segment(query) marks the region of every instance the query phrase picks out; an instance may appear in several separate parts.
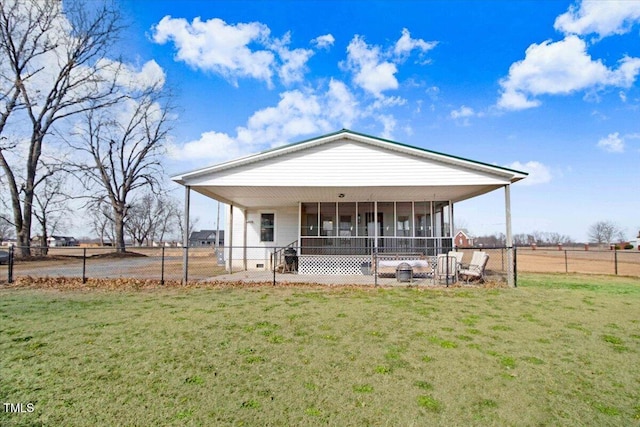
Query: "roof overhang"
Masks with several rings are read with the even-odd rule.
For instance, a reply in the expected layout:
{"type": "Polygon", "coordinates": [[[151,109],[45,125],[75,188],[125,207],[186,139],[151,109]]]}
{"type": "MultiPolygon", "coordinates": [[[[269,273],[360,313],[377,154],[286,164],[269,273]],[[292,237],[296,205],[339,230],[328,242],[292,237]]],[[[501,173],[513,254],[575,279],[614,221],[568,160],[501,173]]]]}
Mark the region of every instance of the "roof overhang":
{"type": "Polygon", "coordinates": [[[493,185],[434,187],[427,186],[379,187],[274,187],[240,186],[236,187],[226,186],[200,186],[196,185],[189,187],[194,191],[208,197],[224,203],[246,208],[290,206],[295,206],[300,202],[333,202],[398,201],[447,201],[457,202],[481,195],[502,187],[501,185],[493,185]]]}

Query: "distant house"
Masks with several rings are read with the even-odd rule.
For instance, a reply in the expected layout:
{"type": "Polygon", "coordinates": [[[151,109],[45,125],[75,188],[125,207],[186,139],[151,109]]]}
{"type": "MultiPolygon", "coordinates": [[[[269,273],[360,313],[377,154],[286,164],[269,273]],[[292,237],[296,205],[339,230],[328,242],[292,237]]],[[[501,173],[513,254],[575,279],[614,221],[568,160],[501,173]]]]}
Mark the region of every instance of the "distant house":
{"type": "Polygon", "coordinates": [[[459,230],[456,234],[454,238],[454,245],[461,248],[468,247],[473,247],[474,245],[474,238],[469,236],[464,230],[459,230]]]}
{"type": "Polygon", "coordinates": [[[206,247],[218,245],[219,246],[224,246],[224,231],[220,229],[220,240],[216,242],[216,230],[203,230],[192,232],[189,239],[189,247],[206,247]]]}
{"type": "Polygon", "coordinates": [[[47,242],[49,247],[62,247],[79,246],[79,242],[73,237],[69,236],[54,236],[56,235],[48,237],[47,242]]]}

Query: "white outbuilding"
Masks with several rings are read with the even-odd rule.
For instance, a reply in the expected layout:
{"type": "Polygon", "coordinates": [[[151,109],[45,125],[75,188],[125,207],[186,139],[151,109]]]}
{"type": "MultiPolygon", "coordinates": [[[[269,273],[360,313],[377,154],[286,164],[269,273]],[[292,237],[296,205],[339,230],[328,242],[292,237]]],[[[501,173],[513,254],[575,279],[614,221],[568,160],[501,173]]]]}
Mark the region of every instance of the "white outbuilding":
{"type": "MultiPolygon", "coordinates": [[[[296,255],[296,271],[300,274],[319,274],[338,271],[347,274],[359,274],[363,260],[371,260],[371,253],[422,253],[426,256],[448,251],[453,247],[454,204],[499,189],[504,188],[507,247],[511,249],[510,185],[528,176],[523,172],[419,148],[347,130],[337,132],[171,177],[186,188],[187,218],[190,190],[227,204],[225,247],[227,267],[230,271],[272,268],[276,259],[273,254],[287,248],[296,255]]],[[[507,268],[509,282],[513,280],[513,268],[507,268]]],[[[509,266],[513,265],[512,254],[509,250],[509,266]]]]}

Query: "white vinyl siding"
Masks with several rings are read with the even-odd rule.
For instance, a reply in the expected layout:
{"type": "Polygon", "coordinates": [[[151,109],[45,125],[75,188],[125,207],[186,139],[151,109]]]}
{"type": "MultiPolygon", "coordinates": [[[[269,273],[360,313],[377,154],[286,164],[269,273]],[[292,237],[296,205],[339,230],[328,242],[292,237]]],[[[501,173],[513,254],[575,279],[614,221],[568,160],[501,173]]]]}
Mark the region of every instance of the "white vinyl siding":
{"type": "Polygon", "coordinates": [[[509,177],[498,177],[477,169],[463,167],[459,164],[448,163],[411,155],[398,151],[348,140],[336,141],[271,158],[230,169],[218,171],[207,178],[195,178],[192,185],[237,186],[309,186],[313,187],[352,186],[440,186],[500,184],[509,182],[509,177]]]}

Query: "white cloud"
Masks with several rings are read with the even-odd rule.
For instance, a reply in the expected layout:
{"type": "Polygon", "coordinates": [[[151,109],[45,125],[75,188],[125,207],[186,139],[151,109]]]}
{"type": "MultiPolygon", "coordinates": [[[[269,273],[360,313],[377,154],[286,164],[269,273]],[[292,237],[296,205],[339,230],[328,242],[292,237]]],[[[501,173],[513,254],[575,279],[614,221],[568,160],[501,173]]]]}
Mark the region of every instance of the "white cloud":
{"type": "Polygon", "coordinates": [[[156,86],[159,88],[163,86],[166,80],[166,76],[163,69],[153,60],[148,61],[138,69],[132,65],[122,63],[104,58],[98,61],[96,66],[104,77],[109,80],[115,77],[118,85],[127,88],[140,90],[156,86]]]}
{"type": "Polygon", "coordinates": [[[449,113],[451,118],[464,126],[469,126],[470,124],[469,118],[474,117],[478,115],[472,108],[462,105],[458,110],[453,110],[449,113]]]}
{"type": "Polygon", "coordinates": [[[625,143],[623,137],[622,139],[617,131],[608,135],[606,138],[602,138],[598,141],[597,146],[602,149],[608,152],[616,153],[620,153],[624,152],[625,147],[625,143]]]}
{"type": "Polygon", "coordinates": [[[323,133],[342,127],[346,127],[358,117],[357,103],[346,87],[342,82],[332,81],[326,92],[317,94],[309,91],[295,90],[280,93],[280,100],[277,105],[256,111],[248,120],[245,126],[237,127],[235,136],[217,132],[204,132],[198,140],[188,142],[183,145],[184,149],[176,145],[169,150],[170,156],[176,159],[187,160],[218,161],[226,160],[280,145],[302,136],[323,133]]]}
{"type": "Polygon", "coordinates": [[[244,126],[240,126],[235,129],[235,135],[217,132],[205,132],[196,140],[181,144],[172,144],[168,150],[171,158],[201,162],[217,162],[234,158],[284,144],[303,137],[329,132],[342,128],[350,128],[353,123],[360,120],[371,120],[382,127],[381,137],[392,138],[398,122],[392,115],[385,112],[383,103],[378,99],[364,107],[343,81],[331,79],[324,91],[308,89],[292,90],[281,93],[279,102],[275,105],[261,109],[251,115],[244,126]]]}
{"type": "Polygon", "coordinates": [[[463,105],[457,110],[455,110],[451,111],[450,116],[453,119],[455,119],[473,117],[475,114],[474,110],[471,108],[463,105]]]}
{"type": "Polygon", "coordinates": [[[260,50],[254,51],[250,48],[250,44],[267,45],[270,32],[269,28],[263,24],[255,22],[231,25],[220,19],[216,18],[204,21],[197,17],[190,23],[184,19],[165,16],[153,29],[153,40],[157,43],[162,44],[172,41],[177,49],[176,59],[184,62],[195,68],[216,73],[224,77],[236,85],[238,77],[249,77],[264,81],[271,84],[275,59],[274,53],[268,50],[260,50]]]}
{"type": "Polygon", "coordinates": [[[381,99],[385,91],[397,89],[399,85],[396,75],[398,71],[398,65],[407,59],[414,50],[419,50],[422,55],[435,47],[437,42],[426,42],[421,39],[413,39],[407,29],[403,29],[400,39],[389,50],[383,50],[380,46],[368,45],[361,36],[357,35],[352,39],[347,48],[347,59],[343,66],[354,74],[353,80],[355,84],[374,96],[381,99]]]}
{"type": "Polygon", "coordinates": [[[523,163],[516,161],[506,166],[508,168],[528,173],[529,174],[524,180],[520,181],[520,185],[536,185],[548,183],[552,180],[552,174],[549,168],[540,162],[534,161],[523,163]]]}
{"type": "MultiPolygon", "coordinates": [[[[237,49],[229,49],[238,55],[250,54],[249,46],[261,45],[274,55],[273,60],[265,65],[272,68],[272,76],[279,76],[281,81],[288,85],[298,84],[295,88],[282,92],[276,105],[271,105],[254,112],[242,126],[238,126],[233,132],[204,132],[198,139],[181,144],[174,144],[169,151],[171,158],[204,162],[220,161],[259,151],[305,137],[344,128],[351,128],[355,122],[365,122],[381,128],[382,137],[390,138],[397,127],[397,120],[389,110],[395,107],[406,104],[407,100],[399,96],[386,96],[383,92],[397,88],[399,84],[395,76],[398,70],[397,63],[414,51],[426,52],[435,46],[421,40],[413,39],[405,29],[400,40],[384,51],[382,47],[367,45],[361,37],[355,35],[347,49],[347,59],[339,65],[345,70],[352,72],[355,85],[349,85],[337,79],[318,80],[315,85],[306,85],[303,79],[308,60],[315,52],[309,49],[290,49],[290,32],[279,39],[269,38],[268,27],[260,28],[250,37],[246,37],[236,43],[237,49]],[[353,86],[363,89],[354,91],[353,86]]],[[[181,53],[190,48],[191,38],[189,31],[198,30],[195,35],[206,40],[214,36],[199,28],[203,25],[215,25],[235,35],[240,29],[240,24],[233,26],[214,20],[203,23],[196,19],[191,25],[183,20],[175,20],[167,16],[156,26],[154,38],[159,44],[171,40],[176,44],[178,57],[185,62],[190,56],[181,53]]],[[[234,79],[242,76],[242,69],[224,68],[220,61],[209,63],[203,61],[206,56],[204,50],[193,57],[194,66],[214,71],[234,79]]],[[[318,48],[330,47],[335,41],[330,33],[312,40],[312,44],[318,48]]],[[[246,77],[260,78],[247,72],[246,77]]]]}
{"type": "Polygon", "coordinates": [[[539,106],[541,102],[534,97],[546,94],[556,95],[561,94],[565,95],[573,92],[592,88],[597,89],[605,86],[628,87],[632,85],[640,71],[640,58],[625,57],[619,61],[618,69],[607,68],[600,60],[593,60],[586,50],[586,43],[576,36],[568,36],[564,40],[557,42],[546,41],[540,44],[533,44],[526,50],[525,59],[511,65],[508,76],[500,81],[502,92],[497,104],[502,109],[517,110],[539,106]]]}
{"type": "Polygon", "coordinates": [[[314,39],[311,41],[313,45],[317,47],[319,49],[329,49],[334,44],[335,40],[334,36],[331,34],[327,34],[325,35],[319,36],[314,39]]]}
{"type": "Polygon", "coordinates": [[[423,54],[431,50],[437,46],[438,42],[436,41],[427,42],[421,39],[412,39],[408,29],[404,28],[402,31],[402,36],[396,43],[394,47],[394,54],[403,60],[409,56],[413,50],[418,49],[423,54]]]}
{"type": "MultiPolygon", "coordinates": [[[[163,44],[172,41],[177,51],[175,59],[200,70],[213,72],[223,77],[237,87],[239,78],[251,78],[264,81],[269,87],[273,86],[273,78],[276,74],[285,86],[303,81],[309,58],[315,54],[313,50],[300,48],[290,49],[291,37],[289,32],[279,39],[271,37],[271,30],[260,22],[229,24],[218,18],[202,21],[197,17],[190,23],[184,19],[165,16],[153,29],[153,39],[156,43],[163,44]]],[[[334,42],[333,35],[327,34],[311,41],[319,48],[327,48],[334,42]]]]}
{"type": "Polygon", "coordinates": [[[566,34],[573,34],[584,35],[594,33],[598,34],[602,38],[616,34],[623,34],[630,31],[634,23],[640,22],[640,2],[636,1],[622,0],[610,0],[606,1],[583,1],[578,4],[570,6],[567,12],[557,17],[554,24],[554,28],[566,34]]]}
{"type": "Polygon", "coordinates": [[[200,139],[188,142],[182,145],[174,144],[168,144],[167,151],[169,157],[182,160],[192,160],[205,159],[211,161],[221,161],[239,157],[246,154],[240,145],[233,138],[226,134],[213,131],[202,133],[200,139]]]}
{"type": "Polygon", "coordinates": [[[395,76],[397,69],[396,64],[384,60],[380,48],[376,46],[368,46],[361,36],[355,36],[349,44],[347,48],[347,65],[348,69],[354,72],[354,82],[360,87],[377,97],[381,97],[384,90],[397,89],[399,85],[395,76]]]}
{"type": "Polygon", "coordinates": [[[284,84],[289,85],[293,83],[303,81],[304,74],[307,70],[306,64],[308,60],[314,53],[312,50],[299,48],[291,50],[287,47],[290,43],[290,33],[288,33],[280,40],[276,40],[273,44],[273,48],[277,53],[282,62],[282,65],[278,71],[278,74],[284,84]]]}
{"type": "Polygon", "coordinates": [[[346,128],[350,128],[352,124],[360,115],[359,104],[353,93],[350,92],[347,85],[340,81],[331,79],[327,96],[326,111],[330,119],[334,121],[341,121],[342,127],[346,128]]]}

